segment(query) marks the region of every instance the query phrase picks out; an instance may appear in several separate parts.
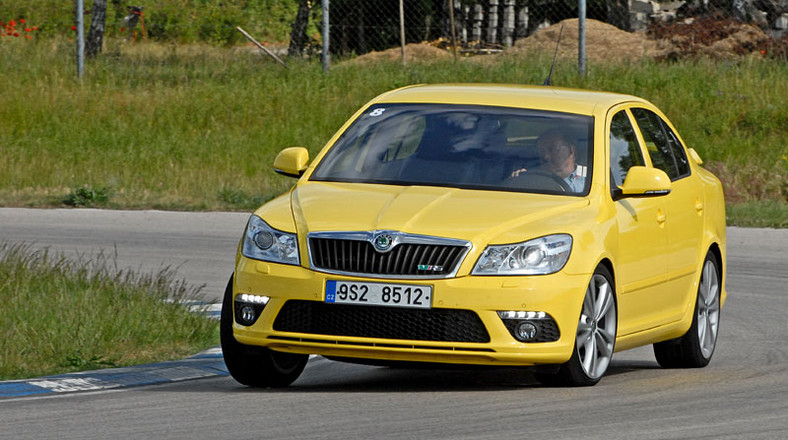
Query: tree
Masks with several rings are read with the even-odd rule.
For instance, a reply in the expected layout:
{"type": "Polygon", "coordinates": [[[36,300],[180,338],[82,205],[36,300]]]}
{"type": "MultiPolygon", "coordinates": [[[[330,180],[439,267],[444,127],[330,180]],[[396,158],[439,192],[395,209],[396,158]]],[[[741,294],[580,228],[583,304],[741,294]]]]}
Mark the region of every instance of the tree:
{"type": "Polygon", "coordinates": [[[85,43],[85,53],[88,58],[94,58],[101,52],[103,43],[103,38],[105,30],[107,0],[94,0],[91,12],[92,17],[91,24],[85,43]]]}
{"type": "Polygon", "coordinates": [[[288,52],[288,56],[301,56],[308,42],[307,28],[309,19],[310,5],[310,0],[300,0],[297,13],[296,18],[292,25],[290,42],[288,52]]]}

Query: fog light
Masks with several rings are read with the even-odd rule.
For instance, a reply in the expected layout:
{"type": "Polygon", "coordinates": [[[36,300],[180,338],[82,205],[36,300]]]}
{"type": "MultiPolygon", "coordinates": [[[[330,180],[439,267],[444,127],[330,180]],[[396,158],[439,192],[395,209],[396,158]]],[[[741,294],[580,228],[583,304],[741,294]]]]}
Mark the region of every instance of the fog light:
{"type": "Polygon", "coordinates": [[[256,313],[253,306],[249,305],[246,305],[241,307],[240,314],[240,321],[247,323],[255,322],[254,321],[256,317],[256,313]]]}
{"type": "Polygon", "coordinates": [[[526,321],[518,324],[516,328],[516,338],[524,342],[528,342],[536,338],[537,332],[537,327],[530,322],[526,321]]]}
{"type": "Polygon", "coordinates": [[[259,317],[270,299],[269,297],[260,295],[244,294],[238,294],[235,299],[234,306],[235,316],[235,320],[239,325],[249,326],[253,325],[259,317]]]}
{"type": "Polygon", "coordinates": [[[506,310],[497,312],[504,325],[514,339],[521,342],[532,343],[554,342],[559,340],[560,336],[560,331],[556,321],[548,313],[541,311],[506,310]]]}

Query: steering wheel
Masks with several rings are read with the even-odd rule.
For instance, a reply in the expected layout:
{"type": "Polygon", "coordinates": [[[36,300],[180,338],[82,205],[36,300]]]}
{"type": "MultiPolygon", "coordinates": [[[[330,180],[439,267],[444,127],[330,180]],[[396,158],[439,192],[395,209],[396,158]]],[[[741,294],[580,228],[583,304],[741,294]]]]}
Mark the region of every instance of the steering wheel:
{"type": "Polygon", "coordinates": [[[513,187],[519,187],[531,189],[556,191],[567,192],[574,192],[565,180],[554,174],[548,171],[537,169],[532,169],[510,178],[508,186],[513,187]]]}

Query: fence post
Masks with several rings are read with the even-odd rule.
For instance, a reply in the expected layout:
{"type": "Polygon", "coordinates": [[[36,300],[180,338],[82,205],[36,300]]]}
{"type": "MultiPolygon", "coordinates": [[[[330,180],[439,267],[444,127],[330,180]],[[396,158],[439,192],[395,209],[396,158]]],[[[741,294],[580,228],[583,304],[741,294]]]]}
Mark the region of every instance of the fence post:
{"type": "Polygon", "coordinates": [[[404,0],[399,0],[399,13],[400,31],[401,51],[402,65],[406,67],[406,55],[405,51],[406,41],[405,35],[404,12],[404,0]]]}
{"type": "Polygon", "coordinates": [[[578,45],[578,73],[581,77],[586,75],[586,0],[578,0],[578,16],[579,14],[578,27],[579,38],[578,45]]]}
{"type": "Polygon", "coordinates": [[[84,5],[83,0],[76,0],[76,25],[77,31],[76,46],[77,78],[81,78],[84,73],[84,55],[85,57],[84,48],[84,5]]]}
{"type": "Polygon", "coordinates": [[[323,31],[322,53],[323,63],[323,69],[325,73],[328,73],[330,64],[329,45],[330,34],[329,27],[330,20],[329,19],[329,0],[322,0],[323,31]]]}
{"type": "Polygon", "coordinates": [[[451,28],[452,48],[454,59],[456,62],[457,58],[457,42],[456,36],[455,13],[455,9],[454,11],[455,5],[454,0],[449,0],[450,24],[451,28]]]}

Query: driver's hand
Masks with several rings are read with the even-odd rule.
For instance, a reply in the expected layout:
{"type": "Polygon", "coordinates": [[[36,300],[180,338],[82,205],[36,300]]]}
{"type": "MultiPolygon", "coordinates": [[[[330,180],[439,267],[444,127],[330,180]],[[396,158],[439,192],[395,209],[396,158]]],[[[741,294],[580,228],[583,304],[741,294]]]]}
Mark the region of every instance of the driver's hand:
{"type": "Polygon", "coordinates": [[[511,173],[510,178],[513,178],[518,176],[522,173],[527,171],[527,169],[526,168],[523,168],[516,170],[511,173]]]}

